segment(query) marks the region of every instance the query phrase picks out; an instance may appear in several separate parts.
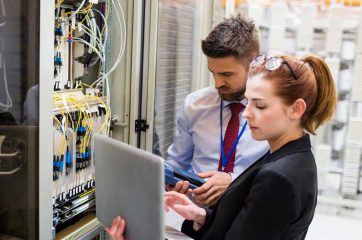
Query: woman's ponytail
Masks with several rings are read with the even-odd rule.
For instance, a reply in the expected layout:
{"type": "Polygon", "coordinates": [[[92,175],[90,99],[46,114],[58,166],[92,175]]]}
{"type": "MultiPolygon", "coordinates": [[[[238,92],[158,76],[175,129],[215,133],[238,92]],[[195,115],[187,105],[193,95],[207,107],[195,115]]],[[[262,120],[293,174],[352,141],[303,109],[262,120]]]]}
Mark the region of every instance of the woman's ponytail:
{"type": "Polygon", "coordinates": [[[306,64],[307,62],[313,71],[316,80],[317,86],[317,94],[314,106],[312,108],[308,114],[303,118],[304,122],[302,122],[306,130],[311,133],[315,135],[315,130],[325,122],[331,119],[334,113],[336,106],[337,98],[336,94],[336,90],[333,78],[329,69],[325,61],[317,56],[312,55],[308,55],[302,59],[306,64]]]}

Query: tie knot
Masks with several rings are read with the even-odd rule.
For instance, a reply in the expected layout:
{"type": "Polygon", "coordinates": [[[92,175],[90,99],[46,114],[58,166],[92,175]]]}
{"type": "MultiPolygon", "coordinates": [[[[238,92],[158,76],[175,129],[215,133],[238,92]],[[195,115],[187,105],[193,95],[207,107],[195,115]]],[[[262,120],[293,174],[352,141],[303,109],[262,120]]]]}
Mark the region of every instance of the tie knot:
{"type": "Polygon", "coordinates": [[[236,115],[238,115],[244,107],[244,105],[240,103],[231,103],[229,106],[233,116],[236,115]]]}

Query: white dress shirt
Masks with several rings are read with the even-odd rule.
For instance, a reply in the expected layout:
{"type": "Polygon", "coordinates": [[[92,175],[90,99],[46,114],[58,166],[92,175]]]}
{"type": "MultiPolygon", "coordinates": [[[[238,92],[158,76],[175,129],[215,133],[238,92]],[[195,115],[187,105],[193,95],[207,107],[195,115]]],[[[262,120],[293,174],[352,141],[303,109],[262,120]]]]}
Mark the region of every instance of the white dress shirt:
{"type": "MultiPolygon", "coordinates": [[[[218,170],[221,150],[220,147],[220,104],[221,100],[215,87],[209,87],[198,90],[187,95],[183,105],[177,115],[177,128],[172,145],[168,149],[168,154],[167,161],[171,164],[196,173],[218,170]]],[[[270,149],[266,141],[257,141],[252,138],[248,124],[244,133],[240,139],[236,149],[235,162],[233,172],[231,175],[233,180],[248,167],[266,153],[270,149]]],[[[231,116],[231,112],[228,106],[231,102],[224,101],[222,127],[224,137],[227,126],[231,116]]],[[[243,109],[240,114],[240,118],[239,133],[247,120],[241,116],[243,109]]],[[[240,101],[244,106],[248,102],[244,99],[240,101]]]]}

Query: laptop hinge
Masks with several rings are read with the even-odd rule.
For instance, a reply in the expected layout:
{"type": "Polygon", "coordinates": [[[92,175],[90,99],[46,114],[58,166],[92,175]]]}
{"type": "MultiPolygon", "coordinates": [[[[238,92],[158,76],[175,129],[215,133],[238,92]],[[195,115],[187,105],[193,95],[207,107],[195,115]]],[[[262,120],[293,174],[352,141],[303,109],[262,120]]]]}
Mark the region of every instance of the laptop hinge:
{"type": "Polygon", "coordinates": [[[138,133],[144,131],[142,132],[146,132],[146,131],[149,127],[149,126],[146,121],[146,120],[141,119],[137,119],[136,121],[135,119],[135,131],[138,132],[138,133]]]}

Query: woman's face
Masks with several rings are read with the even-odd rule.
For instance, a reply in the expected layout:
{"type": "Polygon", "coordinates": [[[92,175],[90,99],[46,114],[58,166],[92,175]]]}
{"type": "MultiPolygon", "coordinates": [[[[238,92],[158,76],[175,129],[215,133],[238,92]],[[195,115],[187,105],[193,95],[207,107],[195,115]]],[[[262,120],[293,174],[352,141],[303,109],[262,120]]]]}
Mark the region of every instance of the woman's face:
{"type": "Polygon", "coordinates": [[[292,123],[292,119],[288,116],[291,109],[292,108],[283,103],[281,98],[275,95],[272,81],[264,79],[262,74],[258,74],[247,80],[245,96],[248,100],[248,103],[242,117],[247,118],[253,138],[257,140],[273,140],[278,138],[288,131],[292,123]]]}

